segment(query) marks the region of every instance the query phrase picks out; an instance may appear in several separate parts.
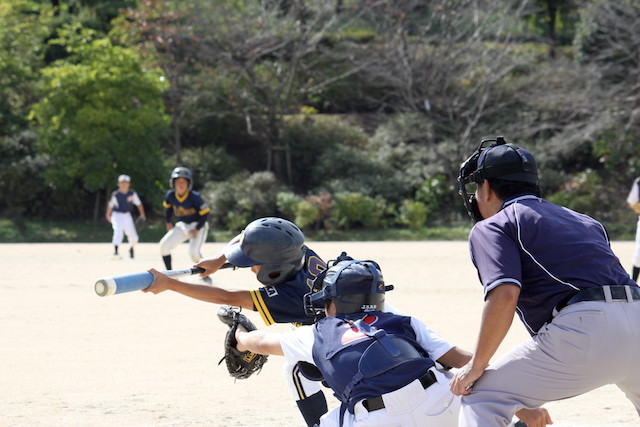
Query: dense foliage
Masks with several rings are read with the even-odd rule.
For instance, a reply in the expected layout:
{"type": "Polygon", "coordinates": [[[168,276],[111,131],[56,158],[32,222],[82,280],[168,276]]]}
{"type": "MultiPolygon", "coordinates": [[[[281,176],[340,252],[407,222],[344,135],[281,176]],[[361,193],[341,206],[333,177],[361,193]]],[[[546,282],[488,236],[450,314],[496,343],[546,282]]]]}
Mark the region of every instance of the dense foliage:
{"type": "Polygon", "coordinates": [[[482,137],[503,135],[536,153],[544,193],[550,199],[595,216],[614,229],[634,220],[624,201],[629,185],[640,170],[640,36],[637,30],[640,3],[634,0],[479,0],[381,0],[248,0],[226,1],[194,0],[0,0],[0,193],[0,216],[10,219],[97,219],[119,173],[129,173],[148,210],[158,214],[169,171],[178,164],[192,168],[196,187],[212,205],[212,225],[236,231],[258,215],[282,215],[311,230],[458,225],[466,221],[455,184],[458,166],[482,137]]]}

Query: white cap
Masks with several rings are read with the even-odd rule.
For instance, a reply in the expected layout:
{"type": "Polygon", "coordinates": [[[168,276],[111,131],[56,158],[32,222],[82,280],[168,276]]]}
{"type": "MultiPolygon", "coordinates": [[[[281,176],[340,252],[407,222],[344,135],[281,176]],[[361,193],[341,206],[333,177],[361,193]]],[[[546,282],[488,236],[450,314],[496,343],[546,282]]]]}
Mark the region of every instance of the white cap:
{"type": "Polygon", "coordinates": [[[118,183],[121,182],[131,182],[131,180],[129,176],[125,174],[123,174],[118,177],[118,183]]]}

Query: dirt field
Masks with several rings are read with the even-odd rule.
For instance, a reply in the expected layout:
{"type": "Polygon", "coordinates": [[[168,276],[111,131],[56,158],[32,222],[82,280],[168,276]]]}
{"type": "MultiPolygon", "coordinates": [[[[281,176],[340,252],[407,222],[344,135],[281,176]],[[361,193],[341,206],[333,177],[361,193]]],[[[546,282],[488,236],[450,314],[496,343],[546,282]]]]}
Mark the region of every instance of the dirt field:
{"type": "MultiPolygon", "coordinates": [[[[155,296],[138,292],[103,298],[94,295],[93,284],[97,278],[162,267],[157,244],[139,244],[136,259],[111,259],[111,246],[106,244],[0,244],[2,265],[7,273],[0,278],[0,426],[299,426],[302,420],[282,378],[282,360],[273,356],[260,374],[247,380],[234,382],[218,362],[222,355],[222,338],[226,327],[217,320],[215,306],[170,293],[155,296]]],[[[473,350],[482,303],[482,290],[469,259],[466,242],[410,242],[352,243],[322,242],[309,244],[324,258],[329,259],[346,250],[356,258],[374,259],[380,263],[387,282],[397,286],[387,299],[402,311],[420,318],[432,328],[463,348],[473,350]]],[[[615,386],[607,386],[583,396],[547,405],[557,426],[640,425],[636,411],[615,386]]],[[[225,271],[215,274],[213,282],[229,287],[252,289],[257,283],[250,271],[225,271]]],[[[516,321],[500,353],[526,338],[524,328],[516,321]]],[[[633,249],[633,242],[614,242],[613,247],[627,268],[633,249]]],[[[185,244],[174,251],[174,267],[187,267],[191,264],[185,244]]],[[[205,254],[211,255],[222,247],[218,242],[205,245],[205,254]]],[[[289,330],[288,325],[274,325],[271,330],[289,330]]],[[[249,316],[259,325],[263,325],[256,312],[249,316]]]]}

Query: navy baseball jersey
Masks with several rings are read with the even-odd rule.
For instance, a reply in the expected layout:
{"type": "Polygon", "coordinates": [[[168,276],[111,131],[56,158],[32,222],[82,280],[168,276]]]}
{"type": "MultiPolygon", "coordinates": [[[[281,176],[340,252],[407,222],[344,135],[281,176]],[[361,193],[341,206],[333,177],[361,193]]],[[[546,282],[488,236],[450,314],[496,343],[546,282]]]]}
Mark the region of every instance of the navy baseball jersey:
{"type": "Polygon", "coordinates": [[[521,290],[517,305],[517,313],[530,334],[535,335],[544,324],[552,319],[554,308],[560,303],[565,302],[579,290],[606,285],[635,285],[611,249],[607,233],[602,224],[588,216],[554,204],[532,195],[527,195],[514,198],[505,202],[501,211],[489,218],[478,222],[471,231],[469,238],[472,261],[477,269],[486,297],[487,293],[496,287],[506,283],[518,285],[521,290]]]}
{"type": "Polygon", "coordinates": [[[210,209],[198,192],[189,190],[183,196],[179,197],[173,189],[166,193],[163,205],[166,208],[165,213],[165,220],[168,224],[171,220],[172,215],[176,216],[178,220],[186,223],[199,222],[195,229],[201,229],[205,223],[210,209]]]}
{"type": "Polygon", "coordinates": [[[322,272],[326,270],[326,263],[313,251],[305,246],[305,258],[303,266],[290,280],[274,286],[268,286],[250,291],[255,308],[261,315],[266,325],[277,323],[293,323],[299,325],[308,325],[313,324],[315,319],[306,314],[304,306],[304,295],[311,291],[314,279],[322,272]]]}
{"type": "Polygon", "coordinates": [[[132,190],[126,191],[128,192],[124,193],[116,189],[111,195],[108,205],[110,207],[116,212],[127,213],[132,213],[134,205],[137,206],[142,204],[136,192],[132,190]]]}
{"type": "Polygon", "coordinates": [[[382,395],[400,389],[425,374],[427,370],[435,366],[434,360],[430,358],[427,352],[417,341],[417,336],[409,317],[379,312],[371,312],[346,315],[342,314],[322,319],[314,326],[314,342],[312,350],[313,360],[338,399],[345,403],[350,403],[349,408],[353,413],[353,404],[363,399],[382,395]],[[410,347],[393,356],[386,350],[377,351],[371,346],[376,339],[359,329],[358,318],[371,327],[371,331],[383,330],[387,336],[381,339],[400,338],[409,343],[410,347]],[[360,377],[359,373],[365,371],[371,374],[360,377]]]}

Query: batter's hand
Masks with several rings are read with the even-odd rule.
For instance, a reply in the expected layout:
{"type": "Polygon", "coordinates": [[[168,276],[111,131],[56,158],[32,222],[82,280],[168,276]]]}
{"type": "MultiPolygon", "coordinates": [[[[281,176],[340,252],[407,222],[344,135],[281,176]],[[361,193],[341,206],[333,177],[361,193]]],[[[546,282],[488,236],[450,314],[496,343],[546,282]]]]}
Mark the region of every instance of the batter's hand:
{"type": "Polygon", "coordinates": [[[472,362],[470,362],[457,371],[450,385],[450,389],[453,394],[458,396],[470,394],[473,385],[477,379],[481,377],[485,370],[480,370],[472,368],[472,362]]]}
{"type": "Polygon", "coordinates": [[[154,280],[151,285],[147,288],[142,291],[146,293],[150,292],[154,294],[157,294],[166,290],[169,289],[169,286],[172,281],[175,280],[164,274],[152,268],[147,271],[154,276],[154,280]]]}
{"type": "Polygon", "coordinates": [[[224,254],[219,254],[214,257],[200,260],[194,267],[200,267],[206,270],[200,274],[200,277],[204,277],[208,276],[217,272],[220,268],[227,260],[224,254]]]}
{"type": "Polygon", "coordinates": [[[173,224],[171,223],[166,223],[166,230],[169,231],[173,228],[173,224]]]}
{"type": "Polygon", "coordinates": [[[525,423],[529,427],[543,427],[550,424],[553,424],[553,422],[548,411],[544,408],[538,408],[534,409],[522,409],[516,413],[519,419],[525,423]]]}

